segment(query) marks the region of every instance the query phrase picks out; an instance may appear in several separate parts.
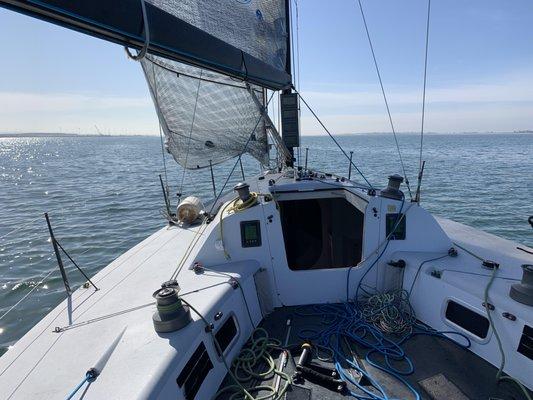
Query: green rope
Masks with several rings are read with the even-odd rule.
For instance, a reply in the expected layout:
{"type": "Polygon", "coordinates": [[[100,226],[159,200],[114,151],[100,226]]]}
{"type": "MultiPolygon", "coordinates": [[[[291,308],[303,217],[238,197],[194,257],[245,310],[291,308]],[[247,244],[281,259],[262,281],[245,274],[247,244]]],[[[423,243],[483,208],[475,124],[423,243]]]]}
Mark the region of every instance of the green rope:
{"type": "MultiPolygon", "coordinates": [[[[528,392],[528,391],[518,379],[512,377],[507,375],[503,375],[503,369],[504,369],[506,360],[504,351],[500,336],[495,326],[491,315],[489,303],[489,292],[492,285],[496,277],[498,268],[494,267],[489,281],[485,289],[484,294],[484,303],[487,315],[490,325],[492,329],[497,342],[498,347],[501,355],[501,359],[500,366],[496,375],[496,382],[505,381],[509,381],[515,383],[520,389],[527,400],[533,400],[528,392]]],[[[464,250],[468,252],[467,250],[463,249],[464,250]]]]}
{"type": "Polygon", "coordinates": [[[157,307],[158,311],[162,312],[163,313],[168,313],[176,311],[182,308],[184,306],[179,298],[176,302],[168,305],[159,305],[158,303],[157,307]]]}
{"type": "Polygon", "coordinates": [[[411,333],[416,320],[414,312],[409,302],[409,295],[407,291],[403,289],[399,289],[388,292],[375,294],[369,297],[362,307],[363,316],[368,323],[373,325],[382,332],[393,334],[398,334],[411,333]]]}
{"type": "Polygon", "coordinates": [[[280,348],[281,342],[274,338],[270,338],[267,331],[262,328],[257,328],[252,334],[250,341],[233,361],[231,375],[237,384],[226,386],[215,394],[215,399],[224,393],[230,393],[229,400],[243,399],[248,400],[278,400],[282,399],[292,381],[289,375],[276,368],[276,364],[272,355],[272,351],[280,348]],[[282,388],[278,391],[272,386],[264,384],[245,388],[243,385],[248,384],[253,380],[264,381],[272,379],[275,375],[279,375],[285,382],[282,388]],[[263,362],[267,363],[267,369],[261,372],[257,372],[253,369],[263,362]],[[265,391],[268,393],[255,397],[250,394],[255,393],[265,391]]]}

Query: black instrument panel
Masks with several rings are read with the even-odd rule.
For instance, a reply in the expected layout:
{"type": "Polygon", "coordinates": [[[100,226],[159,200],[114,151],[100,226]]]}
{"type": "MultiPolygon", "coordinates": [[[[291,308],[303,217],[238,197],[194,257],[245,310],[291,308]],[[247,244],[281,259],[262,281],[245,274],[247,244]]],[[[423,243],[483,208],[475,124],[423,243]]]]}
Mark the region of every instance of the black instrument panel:
{"type": "Polygon", "coordinates": [[[251,221],[241,221],[240,225],[241,231],[241,244],[243,248],[252,247],[260,247],[262,242],[261,241],[261,235],[260,220],[253,220],[251,221]]]}

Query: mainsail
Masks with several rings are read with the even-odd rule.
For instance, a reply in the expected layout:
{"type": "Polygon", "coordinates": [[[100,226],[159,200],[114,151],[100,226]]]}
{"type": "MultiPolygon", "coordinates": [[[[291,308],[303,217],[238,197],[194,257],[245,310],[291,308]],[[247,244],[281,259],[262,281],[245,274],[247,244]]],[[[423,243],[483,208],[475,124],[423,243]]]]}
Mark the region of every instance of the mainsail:
{"type": "Polygon", "coordinates": [[[285,63],[284,54],[288,57],[287,44],[282,43],[288,32],[288,0],[86,0],[0,0],[0,6],[109,41],[137,49],[147,47],[148,53],[210,70],[271,89],[278,90],[288,88],[291,83],[291,75],[283,67],[285,63]]]}
{"type": "Polygon", "coordinates": [[[246,151],[265,165],[268,161],[267,129],[272,128],[262,116],[264,104],[263,89],[280,90],[291,86],[289,36],[289,0],[48,0],[0,0],[0,5],[14,10],[129,47],[143,50],[142,65],[166,140],[168,150],[179,164],[186,168],[200,168],[225,161],[246,151]]]}
{"type": "MultiPolygon", "coordinates": [[[[201,168],[222,162],[238,155],[245,151],[265,165],[268,161],[267,125],[262,119],[261,107],[265,107],[262,87],[229,77],[220,73],[151,55],[141,61],[166,139],[166,148],[180,165],[189,169],[201,168]]],[[[152,4],[221,40],[238,48],[276,69],[284,72],[287,60],[287,35],[285,2],[277,0],[177,0],[171,1],[147,0],[152,4]]],[[[247,69],[244,61],[243,68],[247,69]]]]}
{"type": "MultiPolygon", "coordinates": [[[[287,34],[286,5],[285,0],[146,0],[147,2],[185,22],[258,59],[276,70],[284,72],[287,59],[287,34]]],[[[242,66],[246,72],[245,59],[242,66]]],[[[212,50],[216,53],[217,49],[212,50]]]]}
{"type": "Polygon", "coordinates": [[[152,56],[146,56],[141,62],[160,121],[165,137],[165,148],[183,168],[196,169],[219,163],[241,154],[243,150],[257,159],[264,165],[268,163],[268,146],[266,126],[261,117],[261,111],[252,96],[262,100],[262,89],[258,87],[247,87],[246,83],[233,80],[221,74],[152,56]]]}

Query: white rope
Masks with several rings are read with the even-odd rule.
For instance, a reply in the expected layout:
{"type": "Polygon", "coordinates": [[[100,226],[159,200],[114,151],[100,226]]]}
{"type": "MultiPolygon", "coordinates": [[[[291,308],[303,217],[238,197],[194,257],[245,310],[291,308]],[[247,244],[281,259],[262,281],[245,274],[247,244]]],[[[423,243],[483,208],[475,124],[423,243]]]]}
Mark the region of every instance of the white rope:
{"type": "Polygon", "coordinates": [[[136,61],[142,60],[145,56],[147,52],[150,42],[150,34],[148,21],[146,9],[145,0],[140,0],[142,13],[144,32],[145,30],[145,41],[140,51],[135,55],[131,53],[128,47],[124,47],[127,54],[130,58],[136,61]]]}

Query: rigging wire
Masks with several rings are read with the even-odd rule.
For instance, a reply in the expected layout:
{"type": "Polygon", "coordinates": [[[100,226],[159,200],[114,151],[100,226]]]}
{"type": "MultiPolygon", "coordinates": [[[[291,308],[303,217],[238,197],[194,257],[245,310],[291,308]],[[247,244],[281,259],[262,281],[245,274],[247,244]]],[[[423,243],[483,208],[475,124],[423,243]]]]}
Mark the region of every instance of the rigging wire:
{"type": "Polygon", "coordinates": [[[49,270],[47,274],[41,278],[41,280],[30,290],[18,301],[0,316],[0,320],[1,320],[12,311],[16,308],[25,300],[36,290],[49,278],[51,274],[58,270],[56,266],[55,266],[50,270],[49,270]]]}
{"type": "Polygon", "coordinates": [[[367,179],[358,167],[355,165],[346,152],[335,138],[330,132],[321,120],[295,87],[293,88],[305,105],[326,132],[341,151],[351,164],[361,176],[371,189],[373,189],[372,185],[367,179]]]}
{"type": "Polygon", "coordinates": [[[16,228],[10,231],[5,234],[0,236],[0,240],[2,240],[8,236],[21,230],[29,226],[33,225],[36,221],[41,220],[42,220],[42,216],[38,216],[40,217],[33,219],[26,223],[22,225],[20,225],[16,228]]]}
{"type": "Polygon", "coordinates": [[[152,62],[152,73],[154,85],[154,98],[156,105],[156,109],[158,117],[158,123],[160,139],[161,147],[162,158],[164,169],[165,183],[167,194],[168,198],[168,178],[166,161],[164,147],[163,134],[160,114],[159,113],[158,97],[157,88],[157,82],[155,74],[155,66],[152,62]]]}
{"type": "Polygon", "coordinates": [[[429,41],[430,23],[431,1],[432,0],[428,0],[427,18],[426,25],[426,30],[425,53],[424,66],[423,89],[422,107],[421,122],[420,149],[419,154],[419,177],[422,170],[423,142],[424,134],[425,113],[426,95],[427,74],[428,54],[429,41]]]}
{"type": "Polygon", "coordinates": [[[408,178],[406,172],[400,148],[393,121],[383,83],[380,72],[371,38],[362,5],[361,0],[357,0],[359,5],[360,10],[366,33],[369,44],[371,51],[374,64],[378,78],[382,94],[386,108],[388,117],[391,127],[400,161],[401,166],[405,180],[406,185],[408,189],[410,198],[412,199],[412,195],[408,178]]]}
{"type": "Polygon", "coordinates": [[[185,176],[186,175],[188,158],[190,150],[191,143],[191,139],[193,131],[196,115],[198,101],[200,88],[202,80],[202,75],[204,71],[200,70],[200,76],[198,80],[197,91],[194,106],[192,118],[187,147],[185,159],[179,190],[179,195],[181,199],[185,176]]]}
{"type": "MultiPolygon", "coordinates": [[[[235,170],[247,148],[249,143],[254,135],[257,128],[259,124],[264,117],[264,111],[261,111],[258,119],[242,150],[238,156],[237,159],[227,177],[221,189],[218,194],[214,200],[210,209],[209,214],[211,214],[222,194],[224,190],[235,170]]],[[[269,104],[272,99],[275,92],[272,93],[263,109],[268,109],[269,104]]]]}

